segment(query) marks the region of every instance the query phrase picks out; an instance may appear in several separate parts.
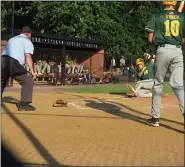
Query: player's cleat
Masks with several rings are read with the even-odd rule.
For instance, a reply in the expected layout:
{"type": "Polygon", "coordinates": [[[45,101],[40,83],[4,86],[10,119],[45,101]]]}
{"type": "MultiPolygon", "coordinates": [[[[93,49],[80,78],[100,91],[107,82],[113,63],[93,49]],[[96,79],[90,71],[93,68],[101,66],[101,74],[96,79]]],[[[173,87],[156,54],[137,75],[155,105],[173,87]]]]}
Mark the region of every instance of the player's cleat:
{"type": "Polygon", "coordinates": [[[147,120],[147,124],[151,126],[158,127],[159,125],[159,118],[152,118],[147,120]]]}
{"type": "Polygon", "coordinates": [[[16,105],[18,109],[18,111],[35,111],[36,109],[34,106],[30,105],[26,104],[28,105],[23,105],[19,103],[17,104],[16,105]]]}
{"type": "Polygon", "coordinates": [[[127,84],[127,88],[131,93],[133,96],[136,96],[136,91],[135,90],[131,85],[127,84]]]}

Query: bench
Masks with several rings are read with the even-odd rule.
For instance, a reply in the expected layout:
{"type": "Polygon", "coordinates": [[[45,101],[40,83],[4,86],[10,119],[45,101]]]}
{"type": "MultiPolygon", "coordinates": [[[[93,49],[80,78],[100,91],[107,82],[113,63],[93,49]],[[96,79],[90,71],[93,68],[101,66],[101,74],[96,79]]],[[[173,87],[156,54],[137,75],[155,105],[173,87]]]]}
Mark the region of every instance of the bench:
{"type": "Polygon", "coordinates": [[[47,79],[52,78],[53,78],[53,75],[39,75],[41,76],[37,76],[36,81],[39,81],[39,79],[42,79],[42,81],[45,81],[46,77],[47,79]]]}

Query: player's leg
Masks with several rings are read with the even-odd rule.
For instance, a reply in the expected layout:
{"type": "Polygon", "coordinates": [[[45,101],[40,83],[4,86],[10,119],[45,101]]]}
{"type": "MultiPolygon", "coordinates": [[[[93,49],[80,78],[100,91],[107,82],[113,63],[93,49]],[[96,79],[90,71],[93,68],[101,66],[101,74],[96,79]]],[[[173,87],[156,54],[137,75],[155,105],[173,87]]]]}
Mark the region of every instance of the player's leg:
{"type": "Polygon", "coordinates": [[[147,98],[148,97],[152,97],[152,92],[151,94],[150,90],[144,89],[140,89],[137,93],[137,97],[147,98]]]}
{"type": "Polygon", "coordinates": [[[38,75],[42,75],[41,70],[41,66],[40,65],[36,65],[36,67],[38,75]]]}
{"type": "MultiPolygon", "coordinates": [[[[47,64],[47,74],[50,74],[51,70],[51,68],[49,64],[47,64]]],[[[59,70],[60,70],[60,69],[59,68],[59,70]]]]}
{"type": "Polygon", "coordinates": [[[139,97],[152,97],[151,91],[153,86],[153,80],[143,80],[141,83],[140,81],[136,88],[136,95],[139,97]]]}
{"type": "Polygon", "coordinates": [[[168,55],[168,50],[166,48],[160,47],[159,48],[157,51],[156,61],[155,68],[155,73],[154,84],[152,90],[152,113],[151,111],[152,118],[147,121],[148,124],[154,126],[159,126],[160,111],[161,101],[161,95],[163,88],[163,84],[164,80],[168,67],[170,61],[168,55]]]}
{"type": "Polygon", "coordinates": [[[142,88],[150,90],[152,90],[152,89],[154,82],[152,79],[151,80],[147,80],[139,81],[136,85],[136,95],[138,91],[142,88]]]}
{"type": "Polygon", "coordinates": [[[1,98],[2,100],[2,95],[6,86],[10,75],[9,76],[9,71],[10,67],[9,69],[10,64],[8,62],[8,58],[2,56],[1,59],[1,98]]]}
{"type": "Polygon", "coordinates": [[[182,112],[183,115],[184,113],[184,95],[183,78],[184,67],[183,64],[183,57],[182,50],[179,48],[177,48],[177,54],[174,55],[174,58],[172,62],[171,61],[170,69],[171,73],[170,80],[170,84],[172,87],[178,99],[181,112],[182,112]]]}
{"type": "Polygon", "coordinates": [[[43,74],[44,74],[47,68],[47,64],[44,64],[42,69],[41,72],[43,74]]]}
{"type": "Polygon", "coordinates": [[[33,85],[33,81],[32,77],[27,74],[23,74],[21,75],[16,75],[12,78],[14,79],[22,86],[21,89],[21,103],[17,105],[17,106],[20,112],[21,111],[32,111],[36,110],[35,107],[34,107],[28,104],[32,103],[32,99],[33,85]]]}

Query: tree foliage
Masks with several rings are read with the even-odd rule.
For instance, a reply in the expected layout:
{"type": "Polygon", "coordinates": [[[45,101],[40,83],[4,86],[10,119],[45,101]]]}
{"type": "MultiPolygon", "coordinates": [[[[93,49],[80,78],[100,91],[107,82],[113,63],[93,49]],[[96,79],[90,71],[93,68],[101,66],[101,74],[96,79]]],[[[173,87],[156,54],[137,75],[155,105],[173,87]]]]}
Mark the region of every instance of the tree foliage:
{"type": "MultiPolygon", "coordinates": [[[[43,1],[22,2],[15,1],[15,28],[21,29],[20,28],[25,25],[28,25],[37,31],[41,31],[47,33],[59,34],[65,36],[79,37],[83,38],[96,39],[103,41],[105,45],[105,57],[114,57],[127,56],[134,55],[139,56],[145,52],[155,52],[155,46],[147,44],[147,34],[144,30],[146,25],[153,13],[161,10],[161,6],[159,2],[147,1],[129,1],[125,2],[113,1],[57,1],[46,2],[48,1],[42,2],[43,1]]],[[[2,6],[1,15],[2,30],[6,29],[10,27],[11,13],[11,1],[1,2],[2,6]]]]}

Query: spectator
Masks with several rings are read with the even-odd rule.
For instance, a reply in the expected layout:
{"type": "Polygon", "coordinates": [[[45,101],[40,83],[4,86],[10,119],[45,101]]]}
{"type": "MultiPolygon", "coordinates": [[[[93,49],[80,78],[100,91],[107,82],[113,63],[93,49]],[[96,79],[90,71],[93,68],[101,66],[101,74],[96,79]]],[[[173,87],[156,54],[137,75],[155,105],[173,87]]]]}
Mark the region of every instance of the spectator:
{"type": "Polygon", "coordinates": [[[83,66],[78,63],[75,57],[74,62],[74,64],[77,70],[77,73],[81,75],[83,71],[83,66]]]}
{"type": "Polygon", "coordinates": [[[86,63],[83,68],[84,77],[86,82],[89,80],[90,80],[90,70],[88,65],[86,63]]]}
{"type": "Polygon", "coordinates": [[[39,75],[43,75],[41,72],[43,64],[42,65],[42,60],[40,60],[36,62],[34,66],[34,70],[36,75],[38,76],[39,75]]]}
{"type": "Polygon", "coordinates": [[[120,67],[123,69],[125,65],[125,60],[123,56],[122,56],[120,60],[120,67]]]}
{"type": "Polygon", "coordinates": [[[66,64],[67,74],[69,74],[71,72],[72,62],[69,56],[70,55],[66,55],[66,64]]]}
{"type": "Polygon", "coordinates": [[[45,72],[45,70],[48,75],[50,72],[50,65],[46,62],[48,61],[43,61],[42,64],[42,74],[46,73],[45,72]]]}
{"type": "Polygon", "coordinates": [[[111,61],[111,66],[112,68],[116,68],[116,66],[115,57],[113,57],[111,61]]]}

